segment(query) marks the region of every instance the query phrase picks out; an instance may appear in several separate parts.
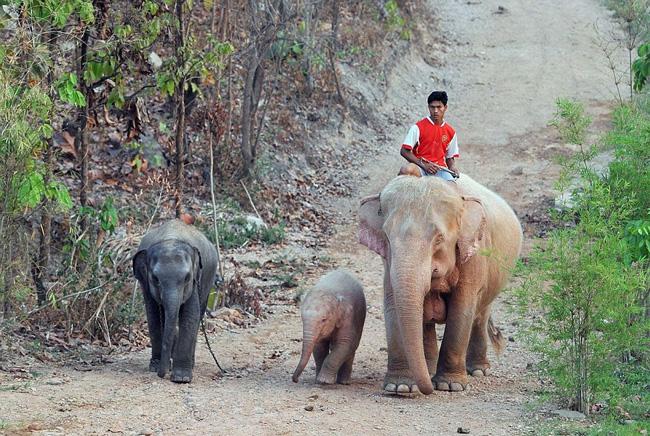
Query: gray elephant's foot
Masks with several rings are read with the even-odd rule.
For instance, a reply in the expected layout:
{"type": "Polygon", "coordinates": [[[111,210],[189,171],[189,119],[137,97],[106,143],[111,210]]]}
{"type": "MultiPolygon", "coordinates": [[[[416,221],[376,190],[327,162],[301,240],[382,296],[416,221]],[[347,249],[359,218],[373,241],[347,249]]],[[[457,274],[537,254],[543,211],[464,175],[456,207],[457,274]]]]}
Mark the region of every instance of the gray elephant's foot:
{"type": "Polygon", "coordinates": [[[420,392],[416,382],[411,377],[404,373],[398,372],[390,372],[385,375],[383,386],[384,393],[389,394],[414,394],[420,392]]]}
{"type": "Polygon", "coordinates": [[[149,371],[152,372],[158,372],[160,364],[160,360],[158,359],[153,359],[153,357],[150,361],[149,367],[149,371]]]}
{"type": "Polygon", "coordinates": [[[431,380],[433,385],[436,390],[443,391],[448,391],[457,392],[462,391],[467,389],[468,385],[466,377],[461,377],[450,375],[435,375],[431,380]]]}
{"type": "Polygon", "coordinates": [[[187,383],[191,382],[192,378],[192,370],[179,368],[172,369],[171,380],[172,382],[181,383],[187,383]]]}

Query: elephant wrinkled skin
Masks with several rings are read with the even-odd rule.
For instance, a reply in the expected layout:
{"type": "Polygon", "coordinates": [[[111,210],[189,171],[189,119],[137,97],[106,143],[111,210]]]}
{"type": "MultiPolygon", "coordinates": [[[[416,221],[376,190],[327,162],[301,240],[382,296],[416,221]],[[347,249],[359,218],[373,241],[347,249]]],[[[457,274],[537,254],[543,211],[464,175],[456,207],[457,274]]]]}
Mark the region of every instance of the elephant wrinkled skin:
{"type": "Polygon", "coordinates": [[[150,370],[158,373],[161,378],[165,376],[171,364],[171,381],[185,383],[191,382],[194,363],[195,347],[199,325],[207,305],[208,296],[216,276],[218,264],[218,256],[215,248],[199,230],[179,220],[171,220],[151,230],[143,237],[133,261],[134,275],[139,282],[143,292],[152,349],[150,370]]]}
{"type": "Polygon", "coordinates": [[[456,391],[466,389],[469,374],[476,376],[486,375],[490,366],[487,357],[488,337],[499,352],[504,339],[490,320],[491,303],[505,284],[521,250],[522,232],[519,221],[507,202],[463,173],[456,184],[434,177],[399,176],[388,183],[380,194],[361,200],[359,241],[383,257],[384,265],[384,306],[388,353],[388,367],[384,382],[384,390],[391,393],[421,392],[429,395],[434,389],[456,391]],[[446,325],[439,352],[435,328],[436,323],[446,325]]]}
{"type": "Polygon", "coordinates": [[[305,297],[301,305],[301,316],[303,324],[303,342],[301,358],[291,379],[296,383],[313,353],[316,364],[317,382],[324,384],[331,384],[335,383],[348,384],[350,380],[355,353],[360,341],[366,316],[366,302],[362,286],[351,274],[343,270],[336,270],[324,275],[305,297]]]}

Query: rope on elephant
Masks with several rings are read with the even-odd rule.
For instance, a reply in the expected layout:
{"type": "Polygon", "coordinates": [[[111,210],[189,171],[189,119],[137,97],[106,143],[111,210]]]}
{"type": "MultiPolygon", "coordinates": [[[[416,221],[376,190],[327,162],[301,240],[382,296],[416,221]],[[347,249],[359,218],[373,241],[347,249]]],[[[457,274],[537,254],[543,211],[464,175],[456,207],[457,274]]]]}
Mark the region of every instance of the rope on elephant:
{"type": "Polygon", "coordinates": [[[220,365],[211,347],[205,328],[205,324],[203,319],[201,319],[201,327],[208,349],[214,360],[216,364],[222,373],[225,374],[226,372],[220,365]]]}

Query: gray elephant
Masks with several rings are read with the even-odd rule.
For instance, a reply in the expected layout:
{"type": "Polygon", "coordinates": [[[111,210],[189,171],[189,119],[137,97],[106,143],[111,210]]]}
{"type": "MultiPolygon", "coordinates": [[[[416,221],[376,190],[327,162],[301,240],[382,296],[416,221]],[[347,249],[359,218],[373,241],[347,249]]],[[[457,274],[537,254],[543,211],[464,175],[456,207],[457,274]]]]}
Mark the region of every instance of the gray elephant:
{"type": "Polygon", "coordinates": [[[301,359],[291,379],[296,383],[313,353],[316,364],[317,382],[324,384],[349,384],[355,353],[360,341],[366,316],[366,301],[361,284],[348,272],[341,270],[335,270],[323,276],[305,297],[301,305],[301,314],[303,326],[303,342],[301,359]]]}
{"type": "Polygon", "coordinates": [[[388,352],[388,368],[384,381],[384,390],[391,393],[421,392],[428,395],[435,389],[456,391],[465,389],[468,382],[467,375],[480,376],[488,374],[487,343],[488,337],[498,350],[503,345],[503,338],[490,319],[491,303],[505,284],[520,252],[522,239],[520,223],[512,210],[504,200],[466,175],[462,175],[456,184],[434,177],[400,176],[390,181],[378,195],[362,200],[360,210],[360,242],[381,255],[384,261],[384,305],[388,352]],[[447,324],[439,352],[435,324],[447,324]]]}
{"type": "Polygon", "coordinates": [[[219,260],[215,248],[199,230],[179,220],[171,220],[151,230],[143,237],[133,261],[134,273],[142,288],[152,349],[152,354],[149,369],[163,379],[169,369],[171,360],[171,381],[185,383],[191,382],[194,363],[195,349],[199,325],[207,305],[208,296],[215,279],[219,260]]]}

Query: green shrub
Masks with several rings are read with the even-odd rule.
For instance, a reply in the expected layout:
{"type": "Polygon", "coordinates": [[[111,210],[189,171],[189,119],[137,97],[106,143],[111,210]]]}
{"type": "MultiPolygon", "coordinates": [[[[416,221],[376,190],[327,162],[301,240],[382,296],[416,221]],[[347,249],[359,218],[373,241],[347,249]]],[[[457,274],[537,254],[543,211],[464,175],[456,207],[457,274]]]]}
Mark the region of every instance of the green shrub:
{"type": "MultiPolygon", "coordinates": [[[[517,292],[519,307],[526,320],[526,334],[533,349],[541,356],[540,369],[554,381],[556,392],[572,407],[586,414],[590,413],[590,405],[597,401],[609,406],[608,413],[615,414],[618,406],[637,402],[639,416],[644,416],[648,409],[647,388],[641,380],[648,380],[647,360],[649,323],[645,308],[650,281],[648,263],[638,251],[641,244],[645,248],[645,229],[646,220],[639,221],[640,192],[650,189],[632,182],[633,175],[640,177],[639,161],[647,151],[640,146],[644,136],[635,133],[650,126],[647,120],[624,108],[617,115],[617,132],[609,137],[617,140],[616,160],[610,166],[610,174],[604,179],[589,169],[588,160],[593,153],[582,151],[566,162],[564,172],[580,176],[579,188],[573,190],[573,208],[558,214],[559,226],[531,254],[525,283],[517,292]]],[[[581,106],[570,101],[558,100],[558,112],[554,122],[565,140],[582,144],[588,120],[581,106]]]]}
{"type": "MultiPolygon", "coordinates": [[[[245,218],[241,217],[237,217],[227,222],[220,221],[217,226],[221,247],[224,249],[238,248],[252,242],[260,242],[267,245],[272,245],[281,243],[286,237],[285,224],[281,223],[277,225],[267,227],[257,226],[247,222],[245,218]]],[[[215,244],[214,233],[211,229],[204,229],[207,236],[215,244]]]]}
{"type": "Polygon", "coordinates": [[[556,100],[557,111],[554,118],[549,124],[556,127],[563,138],[567,142],[580,145],[584,144],[586,136],[587,129],[591,123],[591,118],[584,114],[584,105],[565,98],[560,98],[556,100]]]}

